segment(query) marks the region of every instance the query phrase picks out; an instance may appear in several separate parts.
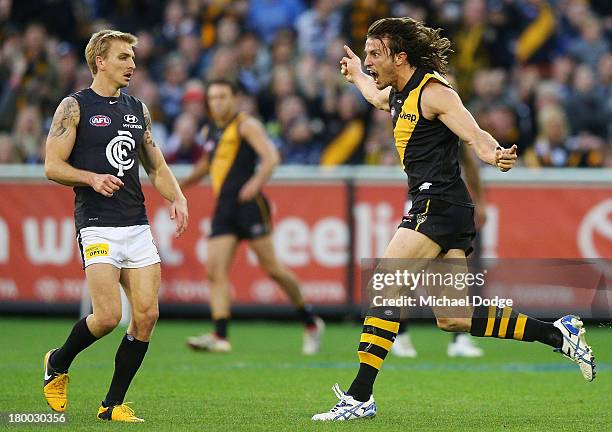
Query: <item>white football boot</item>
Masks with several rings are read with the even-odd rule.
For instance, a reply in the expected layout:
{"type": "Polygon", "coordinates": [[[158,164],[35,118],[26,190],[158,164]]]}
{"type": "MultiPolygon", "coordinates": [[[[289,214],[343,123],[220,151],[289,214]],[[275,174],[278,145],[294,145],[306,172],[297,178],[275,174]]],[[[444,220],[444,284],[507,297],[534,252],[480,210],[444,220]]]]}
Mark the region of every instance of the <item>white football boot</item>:
{"type": "Polygon", "coordinates": [[[315,326],[312,328],[307,328],[304,330],[303,345],[302,353],[305,355],[315,355],[320,351],[322,336],[324,332],[325,328],[325,324],[323,320],[318,317],[314,317],[315,326]]]}
{"type": "Polygon", "coordinates": [[[187,338],[187,343],[189,347],[197,351],[203,351],[221,353],[225,353],[230,352],[232,348],[230,342],[226,339],[220,338],[214,333],[207,333],[200,336],[193,336],[187,338]]]}
{"type": "Polygon", "coordinates": [[[456,339],[448,344],[447,351],[447,356],[452,357],[475,358],[482,357],[484,354],[483,350],[477,346],[475,344],[472,338],[467,334],[462,333],[457,335],[456,339]]]}
{"type": "Polygon", "coordinates": [[[364,402],[357,401],[351,396],[342,391],[337,383],[332,388],[335,394],[338,398],[339,402],[331,408],[328,412],[316,414],[312,417],[312,420],[317,421],[342,421],[372,418],[376,415],[377,408],[372,395],[370,397],[368,401],[364,402]]]}
{"type": "Polygon", "coordinates": [[[393,343],[391,351],[395,356],[405,358],[413,358],[417,357],[417,352],[412,343],[411,338],[408,332],[404,332],[396,337],[395,342],[393,343]]]}
{"type": "Polygon", "coordinates": [[[591,348],[586,342],[585,335],[586,330],[583,327],[583,323],[579,317],[574,315],[567,315],[555,321],[553,325],[560,330],[563,336],[563,343],[562,347],[555,350],[578,364],[584,378],[588,381],[594,381],[596,372],[595,358],[591,348]]]}

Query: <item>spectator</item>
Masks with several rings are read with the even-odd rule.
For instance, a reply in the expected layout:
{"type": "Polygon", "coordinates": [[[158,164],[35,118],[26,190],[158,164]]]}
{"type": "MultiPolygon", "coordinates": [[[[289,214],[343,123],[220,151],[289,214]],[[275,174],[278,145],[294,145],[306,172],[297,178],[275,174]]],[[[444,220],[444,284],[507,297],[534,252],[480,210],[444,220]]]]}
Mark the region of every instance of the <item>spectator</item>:
{"type": "Polygon", "coordinates": [[[137,59],[138,71],[147,70],[152,79],[158,81],[162,79],[163,73],[162,65],[159,60],[159,55],[162,51],[155,45],[155,40],[151,32],[147,31],[141,31],[137,33],[138,40],[138,44],[134,49],[137,59]]]}
{"type": "Polygon", "coordinates": [[[565,102],[571,93],[571,79],[575,69],[575,62],[571,56],[563,55],[555,58],[552,65],[552,79],[557,85],[556,91],[558,91],[559,99],[565,102]]]}
{"type": "Polygon", "coordinates": [[[10,134],[4,133],[0,133],[0,164],[20,163],[21,161],[16,152],[15,147],[10,134]]]}
{"type": "Polygon", "coordinates": [[[298,44],[300,53],[313,55],[318,58],[323,58],[328,44],[339,34],[342,17],[338,7],[334,5],[334,0],[315,0],[313,8],[306,11],[300,15],[297,21],[296,26],[298,37],[298,44]]]}
{"type": "Polygon", "coordinates": [[[274,111],[278,104],[279,100],[293,94],[295,90],[295,79],[293,75],[293,71],[287,66],[276,66],[272,72],[272,78],[268,89],[260,94],[259,105],[264,122],[268,122],[274,120],[274,111]]]}
{"type": "Polygon", "coordinates": [[[191,115],[195,120],[198,127],[202,126],[204,124],[206,115],[205,96],[205,88],[201,81],[197,80],[191,80],[186,83],[182,103],[182,112],[191,115]]]}
{"type": "Polygon", "coordinates": [[[195,118],[189,114],[183,113],[175,120],[174,131],[168,140],[167,145],[162,150],[168,163],[195,163],[200,159],[203,153],[203,147],[198,136],[198,126],[195,118]]]}
{"type": "Polygon", "coordinates": [[[200,78],[205,71],[204,62],[204,57],[201,50],[200,39],[195,34],[191,33],[189,34],[181,35],[178,39],[178,51],[184,62],[188,78],[200,78]]]}
{"type": "Polygon", "coordinates": [[[295,23],[298,17],[305,9],[303,2],[300,0],[250,0],[247,21],[249,27],[256,32],[265,43],[271,43],[274,39],[278,31],[282,29],[294,29],[295,23]]]}
{"type": "Polygon", "coordinates": [[[462,14],[462,24],[454,34],[453,38],[455,53],[452,57],[451,64],[455,70],[458,77],[458,89],[463,97],[469,99],[472,93],[472,88],[471,84],[476,71],[482,70],[490,64],[490,58],[489,49],[485,35],[487,30],[486,15],[486,5],[485,0],[467,0],[463,3],[462,14]]]}
{"type": "Polygon", "coordinates": [[[269,63],[269,59],[266,59],[266,53],[261,50],[260,40],[255,33],[250,32],[243,35],[240,40],[238,46],[238,81],[248,93],[256,95],[260,92],[263,84],[267,76],[265,72],[266,68],[266,63],[269,63]]]}
{"type": "Polygon", "coordinates": [[[609,118],[606,114],[606,102],[601,94],[596,91],[593,73],[589,67],[585,65],[581,65],[577,67],[575,74],[573,90],[566,103],[566,111],[571,114],[569,118],[572,134],[576,135],[581,132],[585,132],[603,138],[607,137],[607,123],[609,118]]]}
{"type": "Polygon", "coordinates": [[[324,166],[331,166],[343,164],[363,164],[365,151],[363,146],[366,133],[366,123],[363,117],[364,107],[357,96],[352,89],[347,87],[341,92],[337,106],[337,115],[327,119],[327,144],[322,152],[320,164],[324,166]]]}
{"type": "Polygon", "coordinates": [[[533,148],[526,153],[525,160],[527,165],[533,167],[576,167],[601,166],[603,162],[602,142],[593,137],[586,139],[578,138],[568,139],[567,119],[562,110],[552,107],[548,107],[539,112],[538,118],[539,130],[539,135],[533,148]]]}
{"type": "MultiPolygon", "coordinates": [[[[606,116],[608,119],[607,137],[610,142],[612,139],[612,114],[612,54],[608,53],[600,59],[598,67],[598,81],[596,85],[596,93],[599,94],[606,103],[606,116]]],[[[612,149],[612,141],[609,146],[611,151],[612,149]]]]}
{"type": "Polygon", "coordinates": [[[389,2],[385,0],[356,0],[347,2],[342,12],[343,17],[342,22],[342,33],[355,53],[359,53],[363,52],[365,41],[365,36],[370,25],[375,21],[382,18],[390,16],[391,12],[391,8],[389,2]]]}
{"type": "Polygon", "coordinates": [[[609,52],[609,42],[603,37],[603,33],[601,21],[595,17],[591,16],[581,22],[580,27],[581,37],[570,46],[569,53],[581,63],[584,63],[594,70],[596,69],[600,59],[609,52]]]}
{"type": "Polygon", "coordinates": [[[237,58],[237,54],[234,50],[226,49],[221,50],[216,50],[213,56],[210,68],[208,69],[206,78],[210,80],[216,78],[223,77],[231,79],[235,79],[237,72],[236,66],[237,58]]]}
{"type": "Polygon", "coordinates": [[[12,139],[15,145],[15,148],[20,160],[26,163],[42,163],[42,159],[40,159],[40,145],[42,134],[42,121],[39,108],[35,105],[29,105],[21,110],[18,115],[16,121],[12,139]]]}
{"type": "Polygon", "coordinates": [[[515,113],[511,107],[499,104],[488,109],[482,126],[497,140],[502,147],[508,148],[515,144],[522,149],[526,147],[523,143],[520,142],[520,134],[515,113]]]}
{"type": "Polygon", "coordinates": [[[555,17],[551,6],[547,0],[532,0],[518,3],[519,9],[518,17],[523,28],[516,41],[515,54],[516,61],[520,64],[529,63],[539,65],[549,63],[552,58],[554,47],[555,17]]]}
{"type": "Polygon", "coordinates": [[[160,107],[159,102],[159,89],[152,81],[147,80],[140,86],[137,92],[133,92],[134,96],[138,97],[147,107],[151,116],[152,124],[151,128],[153,137],[158,144],[162,149],[166,144],[168,135],[168,131],[165,125],[165,120],[163,112],[160,107]]]}
{"type": "Polygon", "coordinates": [[[321,152],[320,143],[316,141],[309,122],[308,118],[304,116],[300,116],[291,120],[284,131],[283,138],[282,157],[285,164],[315,165],[319,163],[321,152]]]}
{"type": "Polygon", "coordinates": [[[162,24],[158,31],[158,38],[161,45],[166,51],[173,51],[177,48],[177,44],[179,36],[189,34],[196,32],[196,29],[194,17],[187,16],[183,3],[179,0],[173,0],[167,4],[164,13],[164,19],[162,24]]]}
{"type": "Polygon", "coordinates": [[[57,50],[58,86],[55,95],[56,93],[55,99],[58,104],[65,95],[70,94],[75,88],[79,63],[77,55],[74,48],[68,43],[65,42],[58,45],[57,50]]]}
{"type": "Polygon", "coordinates": [[[164,80],[160,87],[160,94],[161,108],[168,125],[172,124],[176,118],[180,113],[184,89],[184,84],[187,78],[185,63],[180,55],[174,55],[167,60],[164,75],[164,80]]]}

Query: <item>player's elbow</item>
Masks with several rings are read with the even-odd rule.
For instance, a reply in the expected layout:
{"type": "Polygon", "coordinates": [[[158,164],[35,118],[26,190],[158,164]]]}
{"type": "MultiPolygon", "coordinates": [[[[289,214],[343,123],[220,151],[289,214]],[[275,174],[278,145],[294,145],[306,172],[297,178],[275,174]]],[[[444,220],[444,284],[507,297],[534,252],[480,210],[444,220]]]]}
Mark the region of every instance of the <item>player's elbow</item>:
{"type": "Polygon", "coordinates": [[[275,147],[274,149],[268,152],[265,156],[262,161],[262,163],[266,165],[272,169],[276,168],[280,163],[281,161],[279,152],[278,152],[275,147]]]}
{"type": "Polygon", "coordinates": [[[55,164],[48,158],[45,159],[44,167],[44,171],[46,178],[52,181],[56,180],[58,171],[55,164]]]}
{"type": "Polygon", "coordinates": [[[271,156],[271,160],[270,163],[272,167],[272,168],[276,168],[280,163],[281,162],[280,155],[276,150],[271,156]]]}

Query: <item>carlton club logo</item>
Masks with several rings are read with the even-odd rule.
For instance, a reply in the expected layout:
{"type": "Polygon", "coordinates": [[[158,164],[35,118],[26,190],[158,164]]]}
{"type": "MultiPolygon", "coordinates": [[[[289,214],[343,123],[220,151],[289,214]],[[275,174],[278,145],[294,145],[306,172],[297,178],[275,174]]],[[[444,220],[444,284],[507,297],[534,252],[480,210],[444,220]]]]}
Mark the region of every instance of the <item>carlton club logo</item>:
{"type": "Polygon", "coordinates": [[[108,144],[106,148],[106,156],[110,164],[118,170],[117,177],[124,177],[124,171],[133,167],[135,162],[133,158],[128,159],[128,151],[135,150],[136,144],[129,131],[118,131],[118,136],[114,137],[108,144]]]}
{"type": "Polygon", "coordinates": [[[91,117],[89,121],[92,126],[99,127],[105,127],[110,125],[111,123],[111,118],[105,115],[96,115],[91,117]]]}

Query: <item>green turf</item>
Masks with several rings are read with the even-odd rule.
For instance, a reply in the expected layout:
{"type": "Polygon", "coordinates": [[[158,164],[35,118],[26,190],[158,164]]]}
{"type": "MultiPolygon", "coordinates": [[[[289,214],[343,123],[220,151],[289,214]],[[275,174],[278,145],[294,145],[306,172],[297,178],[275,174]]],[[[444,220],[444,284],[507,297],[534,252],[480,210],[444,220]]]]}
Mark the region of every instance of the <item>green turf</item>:
{"type": "MultiPolygon", "coordinates": [[[[612,329],[588,328],[589,343],[595,348],[600,373],[594,383],[585,383],[575,365],[541,345],[489,339],[478,340],[487,353],[484,358],[476,360],[449,360],[445,354],[448,335],[428,326],[415,326],[411,331],[420,356],[416,359],[388,358],[375,387],[378,415],[376,419],[338,424],[315,424],[310,419],[313,413],[329,409],[336,400],[330,388],[337,381],[346,390],[356,371],[356,346],[360,331],[359,325],[328,325],[323,353],[310,359],[300,356],[301,328],[295,324],[236,322],[231,328],[234,353],[214,355],[190,352],[184,345],[185,336],[198,333],[206,326],[200,323],[163,321],[158,324],[146,359],[127,396],[139,416],[147,420],[141,425],[111,424],[94,419],[100,400],[104,397],[111,377],[114,353],[122,334],[117,330],[81,354],[71,368],[68,413],[70,425],[61,429],[69,430],[242,431],[337,431],[386,430],[421,431],[497,431],[501,430],[592,431],[612,430],[612,329]]],[[[71,327],[73,321],[50,319],[0,319],[0,412],[46,412],[48,408],[42,396],[42,358],[45,351],[61,344],[71,327]]],[[[10,429],[42,431],[57,427],[19,427],[10,429]]]]}

